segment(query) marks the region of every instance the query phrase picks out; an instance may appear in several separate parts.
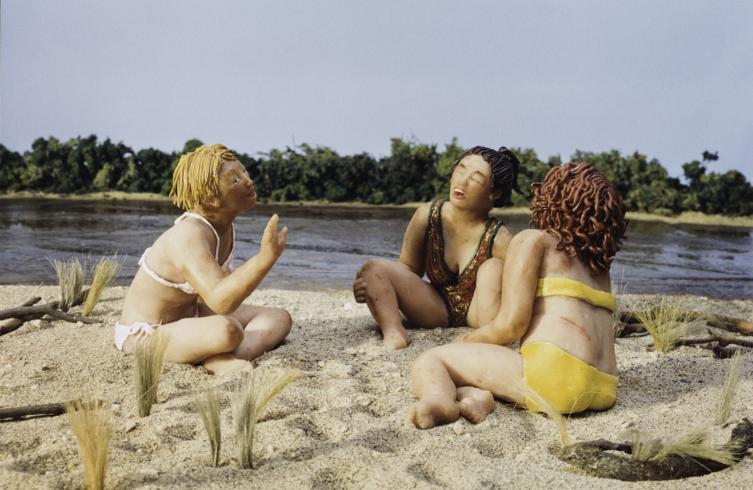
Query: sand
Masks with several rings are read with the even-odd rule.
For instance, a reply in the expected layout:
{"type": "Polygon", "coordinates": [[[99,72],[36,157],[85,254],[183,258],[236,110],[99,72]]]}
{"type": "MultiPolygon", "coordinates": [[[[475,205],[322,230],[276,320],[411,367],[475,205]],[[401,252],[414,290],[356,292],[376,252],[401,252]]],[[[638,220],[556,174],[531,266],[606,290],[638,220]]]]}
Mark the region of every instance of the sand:
{"type": "MultiPolygon", "coordinates": [[[[132,385],[133,358],[113,349],[112,326],[120,310],[126,288],[108,289],[93,315],[103,323],[90,325],[35,321],[0,339],[0,407],[63,401],[87,392],[113,402],[113,434],[107,477],[108,488],[538,488],[547,487],[570,488],[753,488],[753,462],[749,456],[730,469],[703,477],[677,481],[631,484],[589,477],[552,456],[548,448],[558,443],[555,428],[549,419],[500,403],[486,421],[476,426],[464,421],[422,432],[406,422],[407,409],[413,400],[409,383],[410,363],[423,350],[450,341],[467,332],[465,328],[412,331],[412,345],[400,352],[385,351],[366,306],[355,304],[349,291],[260,291],[251,296],[251,304],[281,306],[289,310],[296,324],[284,345],[257,360],[256,365],[292,367],[305,375],[274,400],[257,428],[256,470],[239,470],[228,398],[235,380],[210,376],[200,367],[168,364],[164,368],[158,402],[147,419],[137,417],[132,385]],[[218,385],[222,396],[222,462],[219,468],[211,468],[208,442],[192,403],[193,391],[209,385],[218,385]]],[[[617,406],[607,412],[570,417],[568,430],[575,441],[602,438],[622,441],[632,427],[660,436],[671,436],[712,423],[718,394],[731,361],[714,359],[709,351],[687,347],[665,354],[647,352],[648,338],[617,339],[620,380],[617,406]]],[[[65,416],[0,423],[0,488],[80,488],[83,480],[76,443],[65,416]]],[[[753,415],[753,355],[743,358],[742,379],[732,411],[732,420],[753,415]]],[[[55,300],[56,286],[0,286],[0,309],[19,305],[33,295],[55,300]]],[[[753,317],[753,300],[723,301],[685,296],[687,304],[710,311],[748,318],[753,317]]],[[[627,295],[626,302],[636,304],[653,298],[627,295]]]]}

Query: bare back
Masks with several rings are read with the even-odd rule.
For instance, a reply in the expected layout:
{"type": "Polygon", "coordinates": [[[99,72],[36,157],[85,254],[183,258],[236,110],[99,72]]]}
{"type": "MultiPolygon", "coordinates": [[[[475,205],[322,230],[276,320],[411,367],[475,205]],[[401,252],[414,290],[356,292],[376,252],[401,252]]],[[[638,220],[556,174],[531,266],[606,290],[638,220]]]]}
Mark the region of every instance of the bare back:
{"type": "MultiPolygon", "coordinates": [[[[616,374],[616,360],[614,348],[613,321],[611,312],[578,299],[564,296],[535,297],[530,325],[522,340],[523,344],[529,342],[549,342],[555,344],[605,373],[616,374]]],[[[610,292],[611,288],[609,273],[596,276],[576,257],[570,257],[563,251],[556,249],[557,241],[553,236],[543,231],[530,230],[526,233],[538,233],[537,239],[542,243],[544,252],[539,270],[539,278],[562,277],[576,280],[596,290],[610,292]]]]}

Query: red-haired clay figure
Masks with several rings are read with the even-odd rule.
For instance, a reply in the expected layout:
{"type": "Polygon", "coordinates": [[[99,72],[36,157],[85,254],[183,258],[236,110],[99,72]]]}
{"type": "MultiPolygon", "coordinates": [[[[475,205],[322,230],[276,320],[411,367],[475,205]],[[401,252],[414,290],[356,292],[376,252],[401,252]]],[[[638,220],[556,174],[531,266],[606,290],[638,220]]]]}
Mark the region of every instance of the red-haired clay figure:
{"type": "Polygon", "coordinates": [[[256,197],[253,181],[234,153],[223,145],[203,146],[182,156],[174,172],[172,194],[175,205],[187,211],[145,251],[139,262],[140,266],[126,295],[120,320],[116,323],[114,340],[117,348],[131,353],[137,341],[158,329],[168,334],[169,339],[165,353],[165,360],[177,363],[202,364],[208,371],[216,373],[232,371],[247,366],[249,361],[278,345],[291,330],[291,318],[284,309],[241,305],[260,283],[284,250],[287,228],[277,233],[277,215],[271,218],[263,233],[260,252],[233,272],[232,264],[235,239],[234,218],[255,205],[256,197]]]}
{"type": "Polygon", "coordinates": [[[399,262],[383,260],[368,260],[357,274],[353,287],[356,302],[367,304],[383,335],[385,346],[397,350],[406,347],[410,339],[402,323],[401,311],[412,325],[421,327],[468,326],[475,328],[491,321],[498,310],[504,257],[512,235],[499,219],[488,216],[492,207],[507,205],[517,177],[518,160],[511,151],[503,147],[498,150],[477,146],[464,153],[456,163],[451,178],[449,201],[439,201],[422,204],[414,214],[405,233],[399,262]],[[422,279],[425,272],[429,282],[422,279]]]}
{"type": "Polygon", "coordinates": [[[617,381],[612,320],[614,298],[610,291],[609,269],[626,231],[625,211],[621,195],[610,182],[591,165],[584,163],[571,163],[552,168],[542,183],[533,185],[531,224],[536,228],[520,232],[510,242],[504,266],[501,304],[497,315],[485,325],[465,337],[464,341],[434,348],[422,354],[412,365],[412,378],[414,390],[419,400],[410,409],[410,420],[421,429],[456,421],[461,415],[473,423],[481,422],[495,407],[494,397],[513,402],[534,411],[541,409],[533,399],[542,398],[555,410],[564,413],[609,409],[615,402],[617,381]],[[520,352],[504,346],[520,340],[520,352]]]}

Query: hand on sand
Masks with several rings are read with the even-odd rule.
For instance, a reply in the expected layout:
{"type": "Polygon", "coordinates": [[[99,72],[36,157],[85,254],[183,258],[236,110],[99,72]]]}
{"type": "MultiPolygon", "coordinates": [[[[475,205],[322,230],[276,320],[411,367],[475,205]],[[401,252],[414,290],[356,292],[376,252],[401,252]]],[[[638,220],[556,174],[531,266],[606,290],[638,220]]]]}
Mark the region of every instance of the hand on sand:
{"type": "Polygon", "coordinates": [[[366,282],[363,276],[362,269],[358,269],[360,270],[356,274],[355,279],[353,285],[353,292],[356,303],[366,303],[366,282]]]}
{"type": "Polygon", "coordinates": [[[287,234],[288,231],[286,226],[278,233],[277,229],[278,219],[278,215],[274,214],[267,223],[261,241],[261,249],[260,254],[265,257],[273,263],[278,259],[283,252],[285,247],[287,234]]]}

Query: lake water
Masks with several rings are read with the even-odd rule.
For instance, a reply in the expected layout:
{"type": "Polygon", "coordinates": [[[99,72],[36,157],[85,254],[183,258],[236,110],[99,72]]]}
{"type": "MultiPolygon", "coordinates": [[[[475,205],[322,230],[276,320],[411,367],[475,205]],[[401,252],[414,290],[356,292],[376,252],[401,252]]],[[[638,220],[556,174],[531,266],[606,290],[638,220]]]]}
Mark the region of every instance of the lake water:
{"type": "MultiPolygon", "coordinates": [[[[85,256],[92,262],[104,255],[118,254],[123,266],[117,281],[127,285],[137,269],[137,261],[141,254],[173,221],[180,212],[168,202],[31,200],[0,200],[0,284],[57,282],[49,260],[85,256]]],[[[292,289],[350,288],[355,271],[369,258],[397,259],[405,227],[412,213],[411,209],[385,209],[278,207],[261,205],[236,220],[236,266],[257,252],[262,231],[270,215],[277,211],[281,224],[289,227],[288,243],[285,251],[261,287],[292,289]]],[[[690,226],[677,226],[655,223],[630,223],[627,240],[613,265],[612,276],[616,282],[622,282],[626,293],[694,294],[720,298],[753,298],[753,238],[749,230],[710,231],[690,226]]],[[[502,216],[514,233],[526,228],[528,222],[521,217],[507,218],[502,216]]]]}

